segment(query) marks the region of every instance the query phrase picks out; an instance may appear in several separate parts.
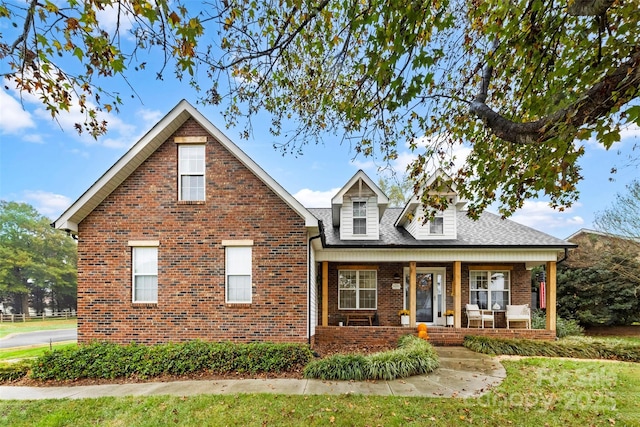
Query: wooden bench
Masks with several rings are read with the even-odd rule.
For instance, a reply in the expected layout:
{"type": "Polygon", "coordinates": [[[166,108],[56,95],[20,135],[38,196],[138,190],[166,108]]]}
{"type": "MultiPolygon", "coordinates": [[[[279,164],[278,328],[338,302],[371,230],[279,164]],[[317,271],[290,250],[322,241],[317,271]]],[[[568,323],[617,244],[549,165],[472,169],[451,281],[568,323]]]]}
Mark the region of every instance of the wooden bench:
{"type": "Polygon", "coordinates": [[[370,327],[371,326],[373,325],[373,321],[374,315],[372,314],[347,314],[346,317],[346,326],[349,326],[351,322],[352,323],[368,323],[370,327]]]}

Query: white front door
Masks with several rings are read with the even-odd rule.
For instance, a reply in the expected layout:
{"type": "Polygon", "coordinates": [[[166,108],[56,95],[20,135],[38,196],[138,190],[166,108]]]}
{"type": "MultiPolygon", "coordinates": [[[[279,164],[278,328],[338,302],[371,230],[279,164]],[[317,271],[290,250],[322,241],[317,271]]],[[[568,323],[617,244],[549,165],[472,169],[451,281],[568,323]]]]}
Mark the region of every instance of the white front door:
{"type": "Polygon", "coordinates": [[[416,311],[416,323],[424,323],[434,325],[445,325],[446,291],[445,268],[428,268],[422,267],[416,269],[416,302],[410,301],[409,286],[410,280],[408,267],[404,269],[404,308],[416,311]]]}

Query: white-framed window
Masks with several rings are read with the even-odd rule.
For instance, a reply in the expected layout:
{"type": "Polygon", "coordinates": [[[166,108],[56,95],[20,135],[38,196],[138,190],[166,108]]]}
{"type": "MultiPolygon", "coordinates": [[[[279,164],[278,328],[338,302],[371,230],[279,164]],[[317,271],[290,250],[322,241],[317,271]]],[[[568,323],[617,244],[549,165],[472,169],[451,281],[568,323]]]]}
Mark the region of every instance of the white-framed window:
{"type": "Polygon", "coordinates": [[[338,299],[339,309],[377,309],[377,270],[340,270],[338,284],[338,299]]]}
{"type": "Polygon", "coordinates": [[[226,303],[251,303],[252,299],[252,246],[227,246],[225,249],[226,303]]]}
{"type": "Polygon", "coordinates": [[[367,235],[366,224],[367,217],[366,208],[366,201],[353,201],[353,234],[363,235],[367,235]]]}
{"type": "Polygon", "coordinates": [[[132,247],[132,270],[133,274],[132,283],[132,301],[135,303],[157,303],[158,299],[158,248],[145,246],[143,247],[132,247]]]}
{"type": "Polygon", "coordinates": [[[506,310],[506,305],[510,303],[510,271],[470,271],[469,275],[470,279],[470,303],[478,305],[480,309],[499,310],[506,310]]]}
{"type": "Polygon", "coordinates": [[[441,211],[440,213],[436,213],[436,214],[431,220],[429,223],[429,234],[434,235],[443,235],[444,233],[444,221],[443,214],[441,211]]]}
{"type": "Polygon", "coordinates": [[[178,181],[179,201],[205,201],[205,145],[182,144],[178,146],[178,171],[179,177],[178,181]]]}

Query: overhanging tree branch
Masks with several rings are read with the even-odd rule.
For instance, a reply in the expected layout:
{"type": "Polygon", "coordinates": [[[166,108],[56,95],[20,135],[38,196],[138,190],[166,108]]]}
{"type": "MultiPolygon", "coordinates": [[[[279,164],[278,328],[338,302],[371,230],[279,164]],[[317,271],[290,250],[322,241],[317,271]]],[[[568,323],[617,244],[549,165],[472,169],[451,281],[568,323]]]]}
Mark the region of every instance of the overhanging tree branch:
{"type": "Polygon", "coordinates": [[[576,129],[583,125],[596,123],[597,119],[607,115],[614,107],[624,105],[637,97],[640,90],[640,48],[636,48],[629,60],[614,69],[588,90],[576,101],[567,107],[536,121],[520,123],[508,119],[492,109],[485,102],[493,67],[487,65],[484,71],[479,94],[471,104],[470,111],[483,121],[493,134],[505,141],[520,144],[534,144],[549,140],[557,136],[560,127],[576,129]]]}

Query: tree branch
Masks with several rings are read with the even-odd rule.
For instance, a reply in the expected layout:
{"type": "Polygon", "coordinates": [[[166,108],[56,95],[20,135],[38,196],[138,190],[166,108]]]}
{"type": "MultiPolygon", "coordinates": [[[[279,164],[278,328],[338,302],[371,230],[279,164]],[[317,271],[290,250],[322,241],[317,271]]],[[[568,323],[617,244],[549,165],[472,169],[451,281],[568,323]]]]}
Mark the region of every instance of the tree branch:
{"type": "Polygon", "coordinates": [[[608,9],[614,2],[614,0],[570,0],[569,3],[568,10],[567,8],[569,14],[575,16],[600,16],[605,14],[608,9]]]}
{"type": "Polygon", "coordinates": [[[485,82],[488,76],[487,66],[484,73],[480,93],[471,104],[470,111],[485,122],[486,126],[490,128],[494,135],[508,142],[519,144],[532,144],[546,141],[557,136],[560,126],[565,126],[577,128],[583,125],[595,123],[598,118],[605,116],[616,106],[623,105],[629,102],[637,96],[640,91],[640,48],[636,47],[635,51],[628,60],[620,65],[585,92],[578,100],[566,107],[536,121],[520,123],[509,120],[490,108],[484,101],[485,82]]]}

